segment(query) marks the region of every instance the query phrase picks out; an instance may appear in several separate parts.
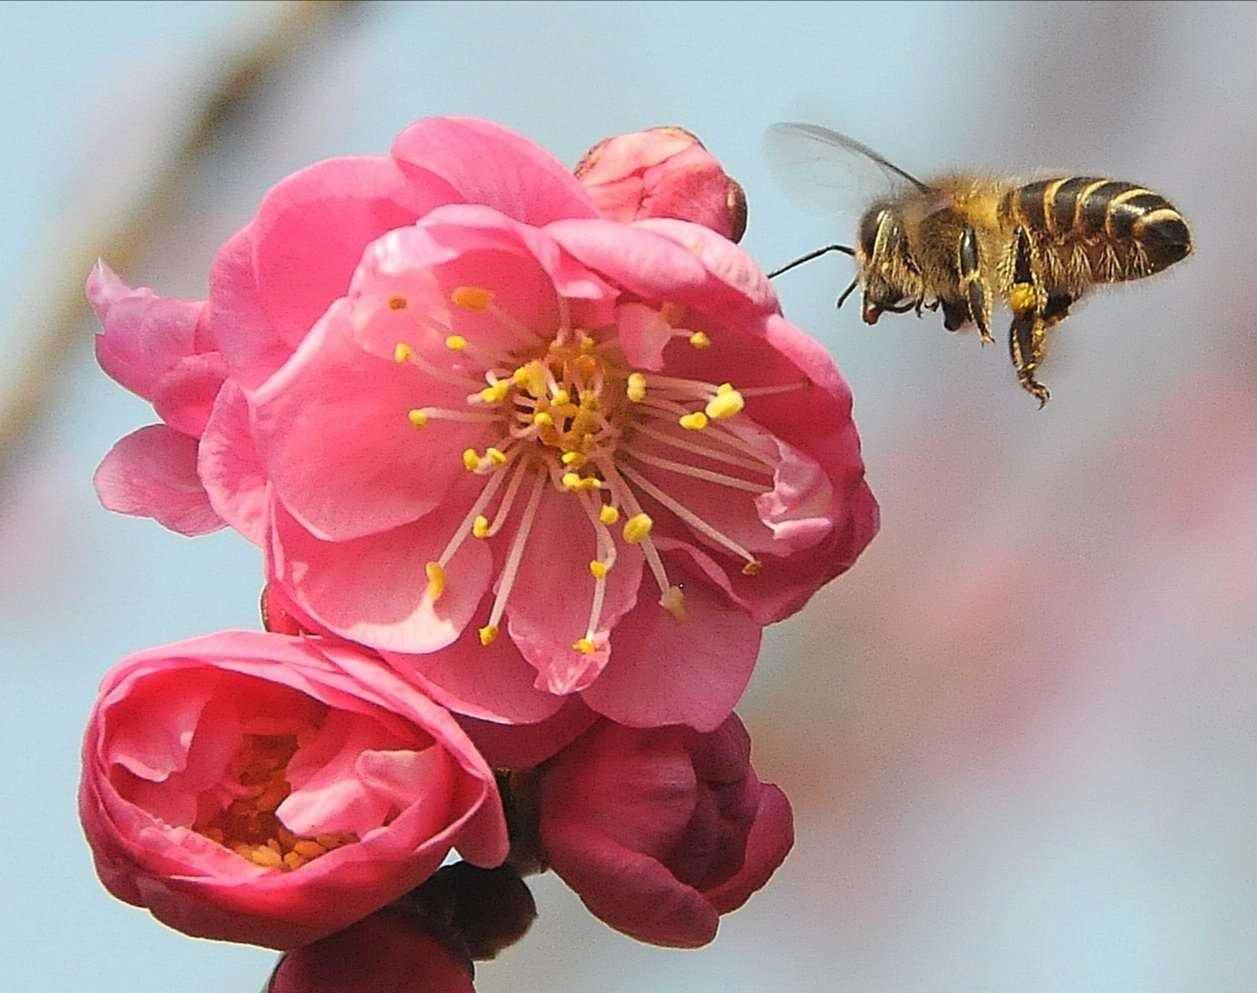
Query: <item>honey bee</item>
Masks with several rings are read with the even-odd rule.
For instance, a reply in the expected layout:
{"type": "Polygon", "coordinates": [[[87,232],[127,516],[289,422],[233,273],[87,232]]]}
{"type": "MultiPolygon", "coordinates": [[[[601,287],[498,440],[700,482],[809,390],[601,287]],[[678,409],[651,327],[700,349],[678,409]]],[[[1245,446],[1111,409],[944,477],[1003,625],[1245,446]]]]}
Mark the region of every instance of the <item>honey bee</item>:
{"type": "Polygon", "coordinates": [[[838,301],[839,308],[858,285],[863,290],[862,320],[874,325],[881,314],[942,309],[945,328],[954,332],[975,325],[983,344],[990,343],[991,306],[998,297],[1012,313],[1008,347],[1020,384],[1044,405],[1051,394],[1035,377],[1045,357],[1049,332],[1067,317],[1071,306],[1095,285],[1139,279],[1161,271],[1192,252],[1191,234],[1180,212],[1159,194],[1132,183],[1090,176],[1053,177],[1028,183],[957,172],[924,183],[855,140],[816,125],[789,123],[772,126],[765,143],[769,161],[786,187],[811,205],[835,206],[827,195],[862,178],[877,177],[877,192],[866,191],[854,247],[834,244],[810,253],[769,274],[770,278],[829,251],[839,251],[854,257],[858,273],[838,301]]]}

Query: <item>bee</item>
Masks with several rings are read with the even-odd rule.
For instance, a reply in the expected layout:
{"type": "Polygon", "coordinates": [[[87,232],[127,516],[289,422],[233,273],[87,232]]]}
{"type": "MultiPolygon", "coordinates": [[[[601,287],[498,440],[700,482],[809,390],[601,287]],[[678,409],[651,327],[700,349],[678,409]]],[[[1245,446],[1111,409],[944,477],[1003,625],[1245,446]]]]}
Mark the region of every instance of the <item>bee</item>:
{"type": "Polygon", "coordinates": [[[942,310],[945,329],[955,332],[975,325],[983,345],[993,341],[990,331],[992,305],[998,298],[1012,312],[1008,349],[1021,386],[1045,405],[1051,393],[1037,380],[1051,330],[1068,316],[1070,308],[1096,284],[1124,282],[1158,273],[1192,252],[1190,231],[1180,212],[1159,194],[1132,183],[1091,176],[1063,176],[1027,182],[958,172],[925,183],[851,138],[812,124],[784,123],[770,128],[766,142],[767,157],[780,179],[810,205],[834,206],[826,194],[860,179],[877,178],[877,191],[866,190],[854,247],[836,244],[811,252],[769,274],[770,278],[828,252],[839,251],[854,257],[857,275],[838,300],[839,308],[858,285],[862,290],[862,318],[871,325],[883,314],[942,310]]]}

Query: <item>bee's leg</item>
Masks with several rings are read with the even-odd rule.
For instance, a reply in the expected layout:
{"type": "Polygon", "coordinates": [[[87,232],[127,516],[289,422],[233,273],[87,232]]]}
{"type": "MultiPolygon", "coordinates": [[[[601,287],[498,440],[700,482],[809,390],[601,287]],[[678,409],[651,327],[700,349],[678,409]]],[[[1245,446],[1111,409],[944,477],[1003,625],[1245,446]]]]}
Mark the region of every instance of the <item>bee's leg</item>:
{"type": "Polygon", "coordinates": [[[970,322],[969,309],[967,303],[946,300],[942,300],[941,304],[943,311],[945,329],[952,332],[957,332],[961,330],[970,322]]]}
{"type": "Polygon", "coordinates": [[[1068,316],[1069,308],[1073,301],[1072,297],[1067,294],[1050,294],[1043,310],[1043,319],[1047,327],[1051,328],[1065,320],[1068,316]]]}
{"type": "Polygon", "coordinates": [[[966,226],[960,236],[957,252],[957,272],[961,289],[965,296],[968,308],[968,315],[977,326],[982,344],[991,343],[993,339],[989,331],[990,315],[990,294],[981,274],[981,261],[976,233],[971,226],[966,226]]]}
{"type": "Polygon", "coordinates": [[[1048,323],[1045,319],[1039,286],[1030,263],[1030,238],[1023,228],[1017,232],[1013,272],[1013,281],[1008,294],[1009,305],[1013,313],[1009,336],[1010,355],[1022,387],[1038,399],[1042,408],[1050,397],[1050,391],[1035,379],[1035,373],[1045,356],[1048,323]]]}

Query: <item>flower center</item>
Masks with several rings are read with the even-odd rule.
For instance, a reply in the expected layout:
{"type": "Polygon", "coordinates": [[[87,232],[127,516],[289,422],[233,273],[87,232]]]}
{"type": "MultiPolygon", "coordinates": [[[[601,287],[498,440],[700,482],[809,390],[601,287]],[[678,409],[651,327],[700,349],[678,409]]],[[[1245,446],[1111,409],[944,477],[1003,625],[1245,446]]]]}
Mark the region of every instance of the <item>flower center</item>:
{"type": "MultiPolygon", "coordinates": [[[[287,779],[287,765],[299,747],[296,735],[262,735],[248,734],[228,767],[228,788],[239,795],[228,804],[194,825],[193,830],[259,866],[284,871],[294,870],[333,849],[359,840],[353,833],[335,833],[306,837],[296,835],[285,827],[276,814],[276,809],[293,790],[287,779]]],[[[202,809],[218,801],[218,794],[212,791],[202,798],[202,809]]]]}
{"type": "MultiPolygon", "coordinates": [[[[617,328],[585,329],[572,326],[569,302],[560,298],[558,327],[549,333],[535,334],[498,306],[490,289],[465,286],[453,290],[451,300],[459,309],[490,314],[519,346],[493,352],[421,316],[424,330],[438,333],[464,375],[436,366],[405,341],[396,344],[395,361],[416,365],[440,381],[465,383],[471,388],[463,408],[416,407],[405,414],[417,430],[442,420],[485,424],[488,444],[482,449],[468,448],[461,456],[466,471],[486,477],[485,484],[439,558],[427,564],[426,596],[435,601],[444,593],[447,565],[466,538],[490,539],[502,532],[518,502],[523,501],[487,621],[478,631],[485,646],[495,640],[540,504],[545,497],[574,500],[593,531],[596,556],[587,564],[592,584],[588,627],[572,644],[574,651],[592,655],[606,640],[599,627],[607,577],[617,558],[617,541],[639,546],[660,590],[659,604],[679,623],[685,622],[684,593],[669,577],[651,535],[656,521],[644,511],[637,495],[643,492],[715,545],[743,560],[743,574],[758,575],[762,562],[642,472],[646,466],[667,478],[700,482],[755,496],[771,491],[774,462],[725,423],[742,411],[748,397],[803,388],[804,383],[739,391],[730,383],[718,384],[635,370],[627,364],[617,328]]],[[[650,317],[668,337],[683,337],[696,350],[712,346],[708,333],[680,327],[685,311],[666,303],[650,317]]],[[[388,306],[405,310],[406,298],[393,297],[388,306]]]]}

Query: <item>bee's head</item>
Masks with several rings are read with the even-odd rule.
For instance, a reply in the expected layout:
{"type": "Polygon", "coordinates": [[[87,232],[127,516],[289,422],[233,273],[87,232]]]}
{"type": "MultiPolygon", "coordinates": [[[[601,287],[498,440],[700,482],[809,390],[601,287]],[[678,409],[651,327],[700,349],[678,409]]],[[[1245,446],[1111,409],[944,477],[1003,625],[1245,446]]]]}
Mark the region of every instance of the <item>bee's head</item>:
{"type": "Polygon", "coordinates": [[[875,324],[883,311],[903,312],[905,299],[909,296],[903,287],[894,285],[889,277],[894,268],[888,264],[902,253],[904,245],[903,227],[900,218],[891,205],[880,203],[870,208],[861,218],[857,235],[857,255],[863,287],[862,319],[868,324],[875,324]]]}

